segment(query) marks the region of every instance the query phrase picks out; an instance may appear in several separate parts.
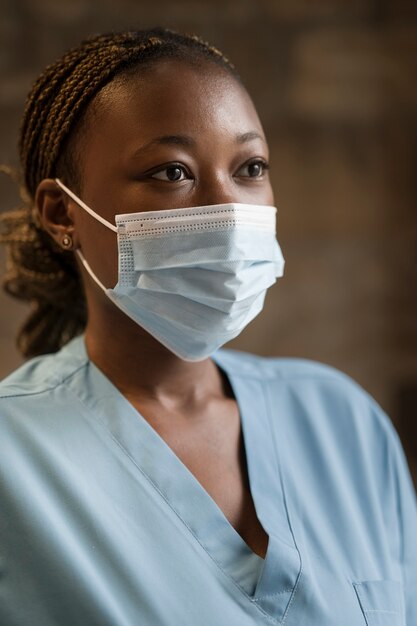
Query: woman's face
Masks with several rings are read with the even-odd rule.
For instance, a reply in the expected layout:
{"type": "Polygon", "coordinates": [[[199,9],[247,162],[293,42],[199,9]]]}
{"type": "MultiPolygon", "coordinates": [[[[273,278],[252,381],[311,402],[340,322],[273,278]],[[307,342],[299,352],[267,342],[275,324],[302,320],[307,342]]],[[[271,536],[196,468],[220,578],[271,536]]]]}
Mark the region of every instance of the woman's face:
{"type": "MultiPolygon", "coordinates": [[[[97,97],[86,135],[83,139],[81,160],[82,172],[81,199],[113,224],[115,214],[158,210],[233,202],[253,204],[274,204],[273,194],[265,164],[268,160],[268,149],[262,128],[253,104],[244,88],[229,74],[212,63],[205,62],[199,67],[175,60],[167,60],[151,66],[126,82],[115,80],[104,88],[97,97]]],[[[69,206],[74,221],[76,238],[83,253],[98,276],[107,287],[113,287],[117,281],[117,236],[69,200],[69,206]]]]}

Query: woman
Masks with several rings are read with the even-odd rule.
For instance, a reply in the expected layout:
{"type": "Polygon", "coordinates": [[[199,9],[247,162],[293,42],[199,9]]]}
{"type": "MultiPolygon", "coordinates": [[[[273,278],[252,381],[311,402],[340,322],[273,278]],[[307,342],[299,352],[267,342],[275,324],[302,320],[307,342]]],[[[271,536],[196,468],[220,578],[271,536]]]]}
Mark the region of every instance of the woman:
{"type": "Polygon", "coordinates": [[[417,624],[417,507],[403,453],[392,425],[370,398],[345,376],[321,365],[297,360],[269,359],[217,349],[237,334],[261,309],[266,290],[282,273],[283,259],[274,232],[273,194],[268,177],[268,148],[257,113],[233,66],[220,52],[197,38],[155,29],[92,37],[45,70],[32,89],[22,123],[20,147],[23,173],[30,208],[3,216],[3,239],[9,247],[10,269],[5,284],[9,293],[32,302],[34,309],[18,340],[23,353],[34,358],[0,385],[0,558],[2,565],[0,623],[9,626],[131,626],[139,624],[195,626],[272,624],[330,626],[417,624]]]}

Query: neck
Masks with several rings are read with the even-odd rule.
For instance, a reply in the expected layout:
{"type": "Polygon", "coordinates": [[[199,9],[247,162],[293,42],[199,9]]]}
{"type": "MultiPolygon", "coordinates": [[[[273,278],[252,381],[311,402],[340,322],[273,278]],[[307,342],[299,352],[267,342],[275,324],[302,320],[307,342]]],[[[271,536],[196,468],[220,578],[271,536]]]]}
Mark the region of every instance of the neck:
{"type": "Polygon", "coordinates": [[[219,370],[210,358],[197,362],[188,362],[181,359],[167,349],[115,306],[109,302],[104,313],[90,308],[90,315],[85,334],[86,347],[90,359],[113,383],[129,399],[146,398],[162,401],[167,398],[176,399],[180,402],[201,402],[210,395],[229,395],[225,388],[225,383],[219,370]]]}

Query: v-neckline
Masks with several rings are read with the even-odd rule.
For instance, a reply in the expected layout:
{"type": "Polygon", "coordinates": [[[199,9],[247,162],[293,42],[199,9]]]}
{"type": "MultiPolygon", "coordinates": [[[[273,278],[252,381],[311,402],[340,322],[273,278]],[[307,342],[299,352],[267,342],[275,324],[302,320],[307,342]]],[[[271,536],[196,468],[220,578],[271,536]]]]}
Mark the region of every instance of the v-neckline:
{"type": "Polygon", "coordinates": [[[269,428],[267,403],[262,388],[262,381],[236,375],[218,351],[212,358],[227,376],[238,406],[250,489],[257,516],[269,538],[267,551],[264,559],[251,550],[214,500],[194,475],[159,434],[102,372],[89,360],[88,379],[90,404],[94,405],[94,416],[107,428],[139,469],[150,481],[187,527],[198,542],[223,572],[229,576],[251,600],[256,602],[271,615],[282,615],[299,573],[300,567],[298,552],[295,546],[288,520],[274,447],[269,428]]]}

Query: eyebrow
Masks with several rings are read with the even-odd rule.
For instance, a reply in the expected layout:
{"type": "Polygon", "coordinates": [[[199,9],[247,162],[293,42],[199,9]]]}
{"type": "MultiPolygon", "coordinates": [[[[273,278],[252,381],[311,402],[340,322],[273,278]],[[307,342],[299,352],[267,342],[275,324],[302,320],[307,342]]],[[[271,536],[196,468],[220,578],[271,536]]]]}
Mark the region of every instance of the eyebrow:
{"type": "Polygon", "coordinates": [[[237,135],[236,138],[237,143],[241,144],[250,141],[257,139],[259,139],[265,142],[265,140],[263,136],[257,132],[255,131],[250,131],[245,133],[237,135]]]}
{"type": "Polygon", "coordinates": [[[139,156],[155,145],[178,145],[186,147],[191,147],[195,146],[195,140],[190,137],[186,135],[163,135],[155,138],[138,149],[132,154],[132,158],[139,156]]]}
{"type": "MultiPolygon", "coordinates": [[[[196,145],[196,141],[191,137],[187,135],[164,135],[155,138],[139,148],[132,154],[132,158],[135,158],[139,156],[150,148],[156,145],[179,145],[185,147],[193,147],[196,145]]],[[[242,144],[257,139],[265,141],[262,135],[255,131],[250,131],[245,133],[236,135],[235,139],[238,144],[242,144]]]]}

